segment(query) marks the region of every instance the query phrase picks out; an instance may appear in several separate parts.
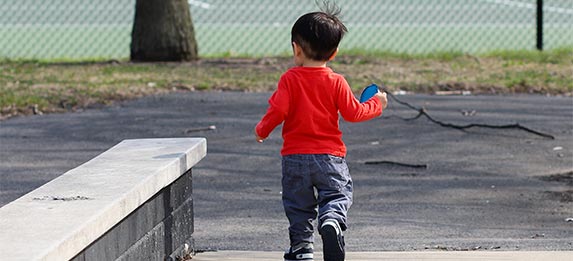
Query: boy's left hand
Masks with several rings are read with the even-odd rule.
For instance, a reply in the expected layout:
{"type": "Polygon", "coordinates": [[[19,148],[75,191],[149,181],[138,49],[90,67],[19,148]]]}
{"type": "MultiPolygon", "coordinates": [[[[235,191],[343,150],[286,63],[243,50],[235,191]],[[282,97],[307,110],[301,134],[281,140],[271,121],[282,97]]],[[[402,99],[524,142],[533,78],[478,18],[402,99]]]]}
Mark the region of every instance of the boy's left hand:
{"type": "Polygon", "coordinates": [[[387,107],[388,99],[387,101],[387,96],[386,92],[380,91],[374,95],[381,101],[382,105],[382,109],[385,109],[387,107]]]}

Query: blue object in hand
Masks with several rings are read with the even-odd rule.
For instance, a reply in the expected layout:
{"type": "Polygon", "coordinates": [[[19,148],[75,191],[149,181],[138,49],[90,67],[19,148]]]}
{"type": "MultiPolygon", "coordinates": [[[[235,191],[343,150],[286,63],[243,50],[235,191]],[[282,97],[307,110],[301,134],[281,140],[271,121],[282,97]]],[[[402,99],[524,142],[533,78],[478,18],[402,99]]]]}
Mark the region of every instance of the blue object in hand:
{"type": "Polygon", "coordinates": [[[359,100],[361,104],[365,102],[371,98],[377,93],[379,92],[378,86],[376,84],[372,84],[368,86],[363,90],[359,100]]]}

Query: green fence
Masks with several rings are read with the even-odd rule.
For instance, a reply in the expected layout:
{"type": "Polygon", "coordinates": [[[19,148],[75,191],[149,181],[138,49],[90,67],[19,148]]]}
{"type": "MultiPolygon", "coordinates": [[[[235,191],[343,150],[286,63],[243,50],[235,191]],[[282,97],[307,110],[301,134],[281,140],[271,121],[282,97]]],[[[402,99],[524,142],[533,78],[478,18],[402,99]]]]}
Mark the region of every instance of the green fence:
{"type": "MultiPolygon", "coordinates": [[[[342,19],[350,31],[341,44],[341,50],[357,49],[368,51],[385,51],[409,53],[425,53],[437,51],[455,51],[473,53],[480,53],[496,50],[534,50],[537,44],[537,2],[543,2],[543,49],[573,47],[573,0],[337,0],[337,4],[342,8],[342,19]]],[[[0,0],[0,58],[21,59],[85,59],[90,58],[119,59],[128,58],[135,0],[0,0]]],[[[188,0],[201,56],[226,55],[270,56],[290,53],[290,27],[298,17],[304,13],[317,10],[314,0],[188,0]]]]}

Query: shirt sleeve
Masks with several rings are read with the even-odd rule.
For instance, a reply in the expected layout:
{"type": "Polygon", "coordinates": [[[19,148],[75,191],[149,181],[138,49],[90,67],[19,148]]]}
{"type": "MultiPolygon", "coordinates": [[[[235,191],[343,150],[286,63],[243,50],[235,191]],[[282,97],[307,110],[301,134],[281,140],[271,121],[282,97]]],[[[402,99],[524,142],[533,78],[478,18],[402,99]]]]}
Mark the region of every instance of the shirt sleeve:
{"type": "Polygon", "coordinates": [[[382,106],[381,102],[378,98],[374,97],[370,98],[367,102],[361,103],[356,98],[352,92],[348,83],[343,79],[340,85],[339,94],[337,98],[340,113],[345,120],[351,122],[359,122],[369,120],[376,117],[380,116],[382,113],[382,106]]]}
{"type": "Polygon", "coordinates": [[[279,82],[277,90],[273,93],[268,102],[269,104],[268,110],[256,127],[255,130],[258,136],[262,138],[267,138],[274,129],[283,122],[288,114],[289,108],[289,96],[288,91],[284,83],[283,78],[279,82]]]}

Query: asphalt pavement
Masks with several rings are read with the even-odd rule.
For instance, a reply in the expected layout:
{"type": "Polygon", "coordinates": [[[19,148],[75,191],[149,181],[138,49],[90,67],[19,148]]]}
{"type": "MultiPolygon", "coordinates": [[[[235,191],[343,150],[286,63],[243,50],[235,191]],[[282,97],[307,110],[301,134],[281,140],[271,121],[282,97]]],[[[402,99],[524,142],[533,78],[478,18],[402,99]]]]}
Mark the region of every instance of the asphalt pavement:
{"type": "MultiPolygon", "coordinates": [[[[363,123],[340,123],[349,152],[347,159],[355,187],[354,204],[349,213],[349,229],[346,234],[348,251],[485,250],[522,251],[573,250],[573,221],[566,221],[573,216],[573,98],[524,95],[514,96],[452,96],[406,95],[397,98],[424,108],[435,119],[460,125],[474,123],[501,125],[518,123],[534,130],[553,135],[556,139],[549,139],[518,129],[491,129],[478,127],[462,130],[440,126],[423,117],[409,121],[400,118],[416,116],[416,111],[392,101],[382,117],[363,123]]],[[[90,159],[124,139],[174,137],[207,137],[208,155],[193,169],[195,225],[195,247],[204,250],[282,251],[288,245],[287,222],[282,210],[280,179],[280,157],[281,137],[279,128],[262,144],[256,143],[253,134],[254,126],[266,110],[269,93],[215,92],[176,92],[73,113],[41,115],[13,118],[0,122],[0,207],[90,159]]],[[[315,248],[321,249],[319,236],[315,248]]]]}

